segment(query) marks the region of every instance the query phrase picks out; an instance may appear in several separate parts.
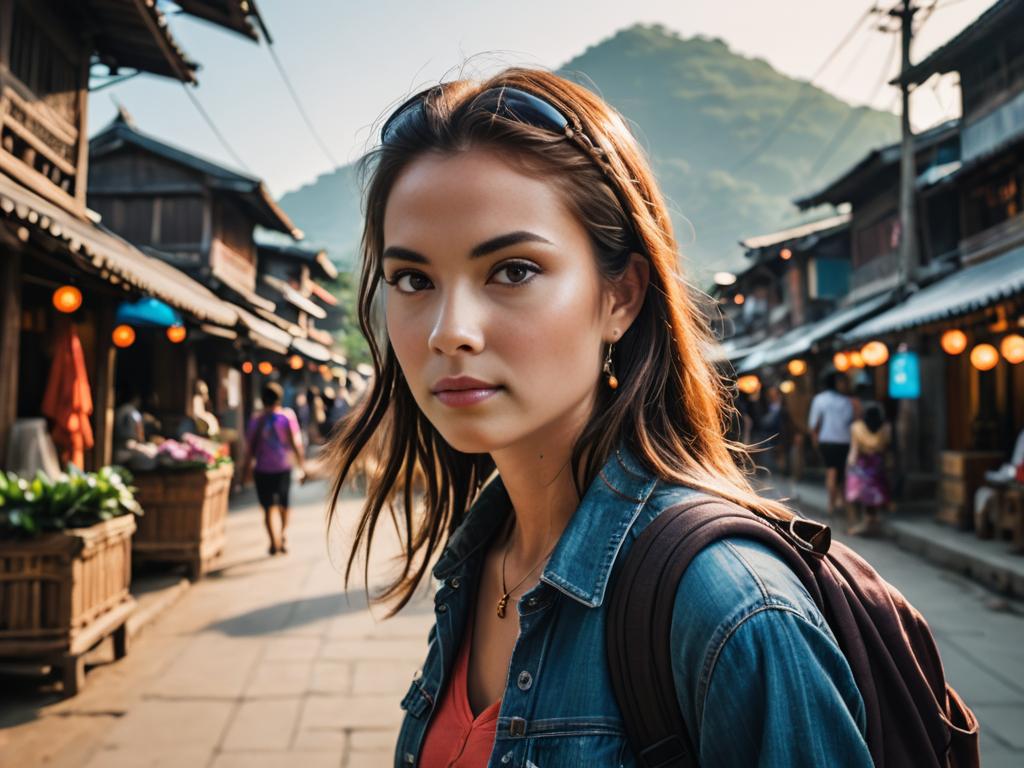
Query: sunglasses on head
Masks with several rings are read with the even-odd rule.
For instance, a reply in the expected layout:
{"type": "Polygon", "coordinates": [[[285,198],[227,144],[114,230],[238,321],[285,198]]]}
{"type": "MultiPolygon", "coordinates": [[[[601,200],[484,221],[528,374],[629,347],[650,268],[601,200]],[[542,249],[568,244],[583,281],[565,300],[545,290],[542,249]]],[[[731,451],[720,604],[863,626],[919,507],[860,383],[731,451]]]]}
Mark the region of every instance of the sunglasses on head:
{"type": "MultiPolygon", "coordinates": [[[[537,95],[514,87],[501,86],[482,92],[475,97],[474,101],[492,101],[491,111],[496,116],[558,133],[575,142],[594,159],[605,173],[610,173],[604,151],[593,143],[577,124],[573,123],[556,107],[537,95]]],[[[384,124],[381,131],[381,143],[387,146],[401,131],[424,117],[424,104],[429,96],[440,91],[442,86],[433,86],[413,96],[396,109],[384,124]]]]}

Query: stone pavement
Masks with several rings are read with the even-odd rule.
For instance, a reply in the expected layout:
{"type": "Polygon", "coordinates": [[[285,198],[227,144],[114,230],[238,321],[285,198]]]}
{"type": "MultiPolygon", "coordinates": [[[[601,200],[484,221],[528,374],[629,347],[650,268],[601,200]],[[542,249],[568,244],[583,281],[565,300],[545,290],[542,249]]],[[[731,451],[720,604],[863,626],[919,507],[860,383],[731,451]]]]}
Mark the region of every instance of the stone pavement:
{"type": "MultiPolygon", "coordinates": [[[[125,660],[110,665],[110,650],[100,646],[82,694],[68,701],[31,689],[0,697],[0,765],[104,768],[191,767],[214,768],[292,766],[357,768],[389,765],[401,715],[398,704],[425,652],[432,604],[424,599],[408,607],[400,617],[379,624],[367,608],[361,579],[356,578],[346,595],[341,576],[348,541],[340,525],[331,540],[329,553],[324,531],[324,483],[296,488],[286,556],[268,557],[261,512],[251,503],[233,509],[229,517],[228,548],[222,568],[188,589],[180,600],[140,634],[125,660]]],[[[342,506],[342,519],[349,524],[359,508],[359,499],[349,499],[342,506]]],[[[394,543],[384,541],[373,558],[378,563],[394,550],[394,543]]]]}
{"type": "MultiPolygon", "coordinates": [[[[908,553],[886,539],[849,537],[840,534],[836,537],[849,545],[874,566],[884,578],[898,588],[925,617],[935,636],[948,680],[974,711],[981,724],[982,765],[986,768],[1018,768],[1024,764],[1024,604],[991,591],[973,580],[908,553]]],[[[829,522],[821,513],[814,490],[798,487],[796,505],[804,514],[829,522]]]]}
{"type": "MultiPolygon", "coordinates": [[[[388,766],[401,713],[397,705],[425,651],[425,640],[431,617],[429,600],[419,600],[396,618],[378,624],[367,609],[360,580],[344,595],[339,572],[346,544],[342,526],[327,546],[323,525],[323,484],[298,489],[286,556],[268,558],[260,513],[251,502],[235,506],[229,518],[229,549],[221,570],[192,586],[133,642],[128,658],[113,664],[109,647],[99,647],[83,693],[67,701],[28,685],[12,686],[6,678],[0,701],[0,765],[105,768],[164,766],[211,768],[293,766],[388,766]]],[[[936,635],[950,681],[976,711],[983,725],[983,766],[994,768],[1024,766],[1024,607],[881,540],[859,539],[849,542],[924,613],[936,635]]],[[[342,508],[343,521],[350,524],[360,504],[352,498],[342,508]]],[[[395,545],[386,541],[373,558],[380,563],[395,545]]]]}

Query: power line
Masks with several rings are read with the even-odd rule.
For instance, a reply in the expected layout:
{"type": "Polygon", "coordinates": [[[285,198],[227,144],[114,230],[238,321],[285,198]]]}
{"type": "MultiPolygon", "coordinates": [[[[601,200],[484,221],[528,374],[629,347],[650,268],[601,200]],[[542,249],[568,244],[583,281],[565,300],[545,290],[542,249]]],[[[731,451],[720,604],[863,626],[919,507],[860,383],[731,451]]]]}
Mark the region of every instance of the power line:
{"type": "Polygon", "coordinates": [[[185,83],[181,83],[190,100],[203,118],[222,146],[240,168],[251,174],[252,172],[235,151],[213,121],[200,102],[197,97],[185,83]]]}
{"type": "Polygon", "coordinates": [[[889,80],[889,72],[899,49],[899,39],[895,37],[888,56],[882,69],[880,77],[873,90],[865,106],[851,112],[837,130],[831,139],[813,163],[810,172],[811,179],[816,179],[821,171],[845,140],[861,121],[880,92],[889,80]]]}
{"type": "Polygon", "coordinates": [[[744,167],[779,138],[791,124],[793,118],[799,113],[799,109],[807,96],[813,92],[814,82],[839,54],[856,34],[860,31],[865,21],[878,11],[877,3],[873,2],[860,16],[822,63],[807,82],[802,85],[795,98],[784,111],[769,133],[762,138],[755,147],[742,157],[730,171],[734,173],[744,167]]]}
{"type": "Polygon", "coordinates": [[[296,91],[282,63],[279,58],[269,37],[265,36],[267,43],[267,48],[298,111],[312,136],[324,154],[332,164],[332,168],[337,168],[339,164],[319,134],[302,104],[296,91]]]}

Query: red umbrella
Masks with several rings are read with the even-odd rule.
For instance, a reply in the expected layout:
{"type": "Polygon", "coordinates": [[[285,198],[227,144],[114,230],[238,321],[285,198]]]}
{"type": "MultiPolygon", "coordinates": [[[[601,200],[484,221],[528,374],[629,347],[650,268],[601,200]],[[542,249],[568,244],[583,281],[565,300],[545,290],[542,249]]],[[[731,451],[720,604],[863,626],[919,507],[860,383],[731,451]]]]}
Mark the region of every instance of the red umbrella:
{"type": "Polygon", "coordinates": [[[81,344],[74,325],[68,321],[59,329],[54,347],[55,353],[42,405],[43,414],[52,421],[52,437],[60,452],[62,462],[71,463],[80,468],[84,468],[84,451],[93,447],[94,441],[90,419],[93,409],[91,392],[81,344]]]}

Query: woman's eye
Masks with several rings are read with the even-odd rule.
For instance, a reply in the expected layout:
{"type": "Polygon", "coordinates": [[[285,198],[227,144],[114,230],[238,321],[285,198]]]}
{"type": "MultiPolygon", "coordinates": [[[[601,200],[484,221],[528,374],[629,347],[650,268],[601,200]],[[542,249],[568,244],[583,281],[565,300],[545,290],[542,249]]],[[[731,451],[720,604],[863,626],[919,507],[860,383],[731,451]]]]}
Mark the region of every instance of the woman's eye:
{"type": "Polygon", "coordinates": [[[432,286],[429,279],[421,273],[408,271],[396,274],[387,282],[398,289],[400,292],[409,293],[413,293],[428,289],[432,286]]]}
{"type": "Polygon", "coordinates": [[[530,281],[533,275],[540,273],[540,268],[533,264],[525,262],[511,262],[500,266],[492,274],[492,279],[499,284],[510,285],[520,285],[530,281]]]}

